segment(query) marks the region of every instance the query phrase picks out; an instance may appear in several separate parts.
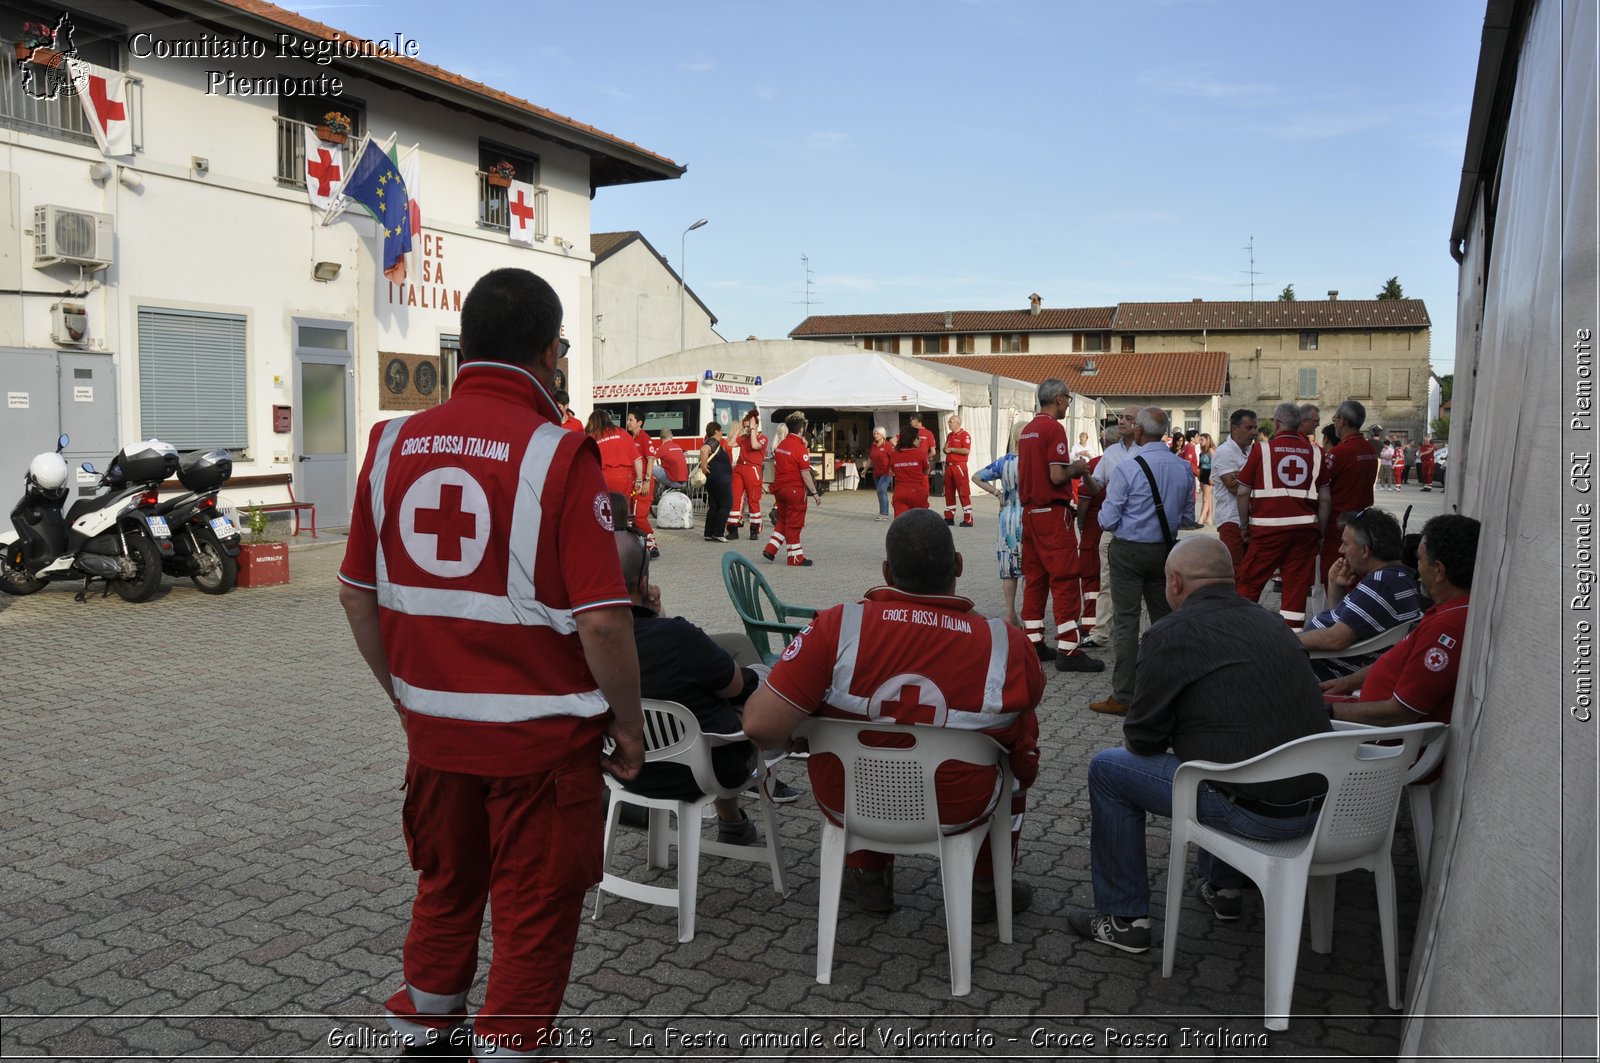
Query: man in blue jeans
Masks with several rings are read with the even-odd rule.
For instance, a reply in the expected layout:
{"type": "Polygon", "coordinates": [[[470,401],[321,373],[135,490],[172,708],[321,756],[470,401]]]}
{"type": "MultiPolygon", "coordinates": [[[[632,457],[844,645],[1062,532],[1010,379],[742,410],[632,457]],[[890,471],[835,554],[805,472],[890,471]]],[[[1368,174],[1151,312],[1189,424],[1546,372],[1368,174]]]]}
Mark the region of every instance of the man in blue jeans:
{"type": "MultiPolygon", "coordinates": [[[[1124,747],[1103,750],[1092,759],[1088,774],[1091,803],[1091,858],[1095,908],[1070,911],[1068,925],[1089,940],[1128,952],[1146,952],[1152,940],[1144,822],[1148,814],[1171,816],[1172,777],[1183,760],[1237,763],[1303,736],[1332,730],[1329,715],[1298,638],[1274,615],[1236,593],[1231,556],[1219,539],[1196,537],[1182,540],[1166,558],[1165,594],[1174,611],[1150,627],[1139,647],[1135,694],[1124,721],[1124,747]]],[[[1225,788],[1206,783],[1200,787],[1200,821],[1245,837],[1272,840],[1299,837],[1314,827],[1326,783],[1318,776],[1225,788]]],[[[1203,851],[1198,856],[1199,894],[1220,921],[1236,921],[1242,913],[1242,873],[1203,851]]]]}

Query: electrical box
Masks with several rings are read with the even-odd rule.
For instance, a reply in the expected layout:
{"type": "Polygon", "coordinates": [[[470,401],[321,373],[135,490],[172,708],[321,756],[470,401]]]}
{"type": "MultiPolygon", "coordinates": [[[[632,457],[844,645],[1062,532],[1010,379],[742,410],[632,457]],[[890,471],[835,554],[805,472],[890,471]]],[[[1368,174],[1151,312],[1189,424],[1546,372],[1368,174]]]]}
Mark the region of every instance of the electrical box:
{"type": "Polygon", "coordinates": [[[290,406],[274,404],[272,410],[273,432],[279,434],[286,434],[292,432],[292,410],[290,406]]]}
{"type": "Polygon", "coordinates": [[[88,342],[87,315],[84,304],[65,302],[59,302],[51,305],[51,340],[58,345],[81,346],[88,342]]]}

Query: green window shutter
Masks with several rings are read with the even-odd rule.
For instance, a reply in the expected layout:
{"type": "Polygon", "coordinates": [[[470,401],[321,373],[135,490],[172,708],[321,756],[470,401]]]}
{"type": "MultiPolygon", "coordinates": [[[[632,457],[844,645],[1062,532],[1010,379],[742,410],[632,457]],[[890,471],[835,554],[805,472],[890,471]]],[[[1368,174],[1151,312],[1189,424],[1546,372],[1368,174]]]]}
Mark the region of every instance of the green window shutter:
{"type": "Polygon", "coordinates": [[[138,337],[141,432],[147,438],[156,436],[182,451],[217,447],[243,451],[247,445],[247,379],[246,317],[239,315],[158,308],[139,308],[138,337]]]}

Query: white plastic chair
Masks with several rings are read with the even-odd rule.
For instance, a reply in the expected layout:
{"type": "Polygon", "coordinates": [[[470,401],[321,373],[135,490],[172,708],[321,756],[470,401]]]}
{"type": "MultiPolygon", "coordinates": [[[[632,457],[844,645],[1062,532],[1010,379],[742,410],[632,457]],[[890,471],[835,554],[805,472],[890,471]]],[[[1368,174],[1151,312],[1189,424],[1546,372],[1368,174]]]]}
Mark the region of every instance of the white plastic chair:
{"type": "Polygon", "coordinates": [[[1381,653],[1399,643],[1415,627],[1415,622],[1398,625],[1344,649],[1334,650],[1329,649],[1308,651],[1310,659],[1351,658],[1381,653]]]}
{"type": "Polygon", "coordinates": [[[1014,784],[1006,751],[989,736],[972,731],[815,718],[802,724],[796,734],[809,740],[809,755],[833,754],[842,761],[845,787],[842,827],[823,815],[820,859],[817,982],[830,984],[845,855],[863,849],[900,854],[932,854],[940,857],[953,996],[967,995],[971,988],[972,875],[985,836],[990,840],[1000,942],[1012,942],[1011,796],[1014,784]],[[999,782],[993,804],[965,833],[951,834],[940,823],[934,774],[946,760],[996,768],[999,782]],[[860,737],[867,733],[909,736],[915,745],[896,749],[863,744],[860,737]]]}
{"type": "Polygon", "coordinates": [[[605,779],[612,793],[605,827],[603,877],[596,894],[593,919],[600,918],[607,893],[649,904],[677,907],[680,943],[693,940],[700,854],[769,864],[775,891],[787,895],[781,847],[765,763],[757,755],[753,772],[736,787],[725,787],[718,780],[712,764],[711,749],[746,740],[743,733],[703,734],[694,713],[679,703],[643,698],[645,763],[687,765],[704,796],[690,800],[647,797],[627,790],[608,774],[605,779]],[[648,809],[647,866],[654,869],[670,867],[669,848],[675,843],[678,849],[677,886],[667,887],[635,882],[614,872],[619,816],[625,803],[648,809]],[[718,798],[734,798],[753,788],[759,793],[765,846],[745,846],[700,839],[704,808],[718,798]],[[668,827],[668,815],[676,816],[676,827],[668,827]]]}
{"type": "Polygon", "coordinates": [[[1195,844],[1249,876],[1261,889],[1265,911],[1265,1024],[1268,1030],[1287,1030],[1297,967],[1301,927],[1309,894],[1313,951],[1331,952],[1334,875],[1357,868],[1374,872],[1390,1007],[1398,1008],[1395,887],[1390,852],[1401,788],[1420,747],[1444,729],[1444,724],[1426,723],[1400,727],[1334,731],[1303,737],[1233,766],[1193,760],[1180,765],[1173,779],[1171,843],[1164,942],[1163,976],[1172,974],[1184,896],[1188,845],[1195,844]],[[1245,784],[1287,779],[1308,774],[1322,775],[1329,785],[1314,829],[1303,837],[1281,841],[1250,840],[1198,822],[1198,786],[1204,781],[1245,784]],[[1398,742],[1394,745],[1373,744],[1379,740],[1398,742]]]}
{"type": "MultiPolygon", "coordinates": [[[[1420,781],[1430,775],[1442,760],[1447,748],[1449,735],[1447,726],[1445,731],[1427,743],[1406,776],[1406,792],[1413,829],[1418,866],[1421,877],[1426,883],[1430,862],[1433,831],[1432,798],[1438,781],[1424,784],[1420,781]]],[[[1333,721],[1334,729],[1377,729],[1370,725],[1344,721],[1333,721]]]]}

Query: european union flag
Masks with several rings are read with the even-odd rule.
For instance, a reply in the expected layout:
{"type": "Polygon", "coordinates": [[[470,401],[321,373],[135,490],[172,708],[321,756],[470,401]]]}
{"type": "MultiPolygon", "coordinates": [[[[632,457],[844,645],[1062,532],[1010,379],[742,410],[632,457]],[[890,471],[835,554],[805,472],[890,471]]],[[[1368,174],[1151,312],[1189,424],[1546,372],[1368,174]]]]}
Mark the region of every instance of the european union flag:
{"type": "Polygon", "coordinates": [[[384,275],[394,283],[402,283],[406,277],[405,255],[412,247],[409,212],[409,199],[405,184],[393,160],[370,138],[363,143],[361,152],[349,169],[349,175],[341,190],[343,196],[367,209],[382,228],[383,236],[382,262],[384,275]]]}

